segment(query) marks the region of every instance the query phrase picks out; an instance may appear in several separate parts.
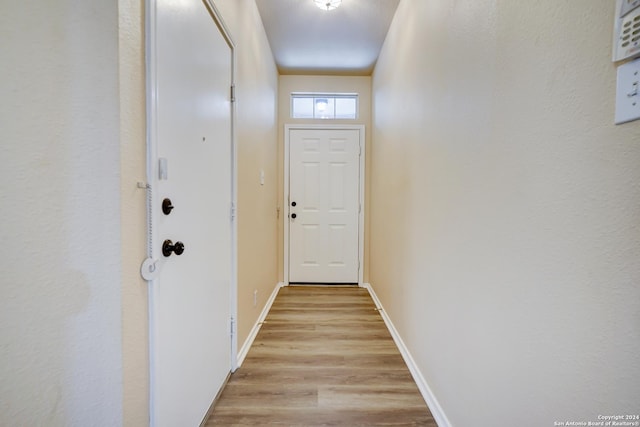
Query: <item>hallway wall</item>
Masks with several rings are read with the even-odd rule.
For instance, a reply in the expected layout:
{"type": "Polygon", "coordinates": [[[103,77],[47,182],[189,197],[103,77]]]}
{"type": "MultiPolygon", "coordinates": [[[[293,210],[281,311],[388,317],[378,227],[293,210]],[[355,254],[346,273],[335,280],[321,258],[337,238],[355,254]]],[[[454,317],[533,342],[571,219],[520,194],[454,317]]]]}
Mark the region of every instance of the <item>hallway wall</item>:
{"type": "Polygon", "coordinates": [[[277,270],[277,255],[274,250],[278,245],[276,212],[278,187],[277,178],[277,114],[278,74],[268,41],[254,0],[214,0],[230,31],[236,46],[237,69],[236,74],[236,122],[238,157],[238,347],[244,343],[278,281],[277,270]],[[260,186],[260,169],[265,173],[265,184],[260,186]],[[254,293],[257,289],[257,303],[254,307],[254,293]]]}
{"type": "Polygon", "coordinates": [[[0,171],[1,217],[0,274],[0,426],[116,426],[122,424],[122,346],[121,299],[120,176],[118,50],[118,2],[82,1],[45,2],[26,0],[19,2],[4,2],[0,13],[2,73],[0,81],[0,158],[4,162],[0,171]]]}
{"type": "Polygon", "coordinates": [[[596,421],[598,415],[637,413],[640,396],[640,285],[640,122],[613,126],[616,67],[610,62],[614,2],[591,0],[572,2],[545,0],[527,3],[502,0],[416,1],[402,0],[373,75],[373,118],[370,279],[372,284],[453,426],[548,426],[557,421],[596,421]]]}

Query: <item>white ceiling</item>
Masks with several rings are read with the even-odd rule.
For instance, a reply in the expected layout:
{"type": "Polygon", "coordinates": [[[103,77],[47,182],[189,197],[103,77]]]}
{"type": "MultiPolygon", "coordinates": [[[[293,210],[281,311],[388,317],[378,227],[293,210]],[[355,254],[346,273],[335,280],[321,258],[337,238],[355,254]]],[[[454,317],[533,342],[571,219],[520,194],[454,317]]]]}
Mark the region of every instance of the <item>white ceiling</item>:
{"type": "Polygon", "coordinates": [[[255,0],[257,4],[280,74],[321,74],[366,75],[371,74],[392,19],[400,0],[344,0],[339,8],[332,11],[324,11],[315,6],[313,0],[255,0]]]}

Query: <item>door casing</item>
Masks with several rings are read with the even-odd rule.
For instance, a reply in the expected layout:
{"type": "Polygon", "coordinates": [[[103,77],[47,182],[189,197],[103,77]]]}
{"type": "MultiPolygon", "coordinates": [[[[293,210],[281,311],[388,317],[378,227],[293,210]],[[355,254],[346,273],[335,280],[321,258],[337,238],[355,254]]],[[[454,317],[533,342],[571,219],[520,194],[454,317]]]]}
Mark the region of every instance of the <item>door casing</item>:
{"type": "Polygon", "coordinates": [[[359,202],[360,206],[358,220],[358,259],[359,263],[358,276],[358,285],[363,287],[364,279],[364,234],[365,202],[364,198],[365,192],[365,168],[366,150],[365,125],[332,125],[312,124],[308,125],[298,124],[286,124],[284,127],[284,189],[283,191],[285,208],[282,216],[284,236],[283,242],[284,284],[289,286],[289,232],[290,196],[289,192],[290,176],[290,130],[358,130],[361,153],[359,157],[359,202]]]}

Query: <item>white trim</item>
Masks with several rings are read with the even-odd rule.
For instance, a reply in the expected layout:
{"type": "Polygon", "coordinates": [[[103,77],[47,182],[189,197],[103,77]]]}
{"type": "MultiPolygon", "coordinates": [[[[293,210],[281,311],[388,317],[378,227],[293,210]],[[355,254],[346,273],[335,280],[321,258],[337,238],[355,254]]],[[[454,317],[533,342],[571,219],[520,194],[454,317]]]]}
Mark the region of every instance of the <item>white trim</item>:
{"type": "Polygon", "coordinates": [[[262,311],[239,352],[237,358],[236,366],[239,367],[241,366],[249,351],[261,327],[261,326],[269,312],[274,301],[277,296],[279,289],[285,286],[284,282],[279,282],[275,287],[272,293],[266,303],[262,311]]]}
{"type": "MultiPolygon", "coordinates": [[[[235,372],[238,367],[236,363],[238,347],[237,340],[237,335],[238,315],[237,311],[238,265],[238,208],[238,168],[237,163],[238,155],[236,125],[237,116],[236,107],[235,90],[233,94],[234,99],[230,99],[231,149],[231,204],[230,208],[233,213],[231,228],[232,249],[231,258],[232,263],[230,298],[230,313],[233,326],[231,333],[231,361],[230,372],[235,372]]],[[[215,22],[230,48],[231,54],[231,69],[229,94],[231,98],[231,90],[236,84],[236,71],[237,57],[236,46],[229,30],[220,12],[212,0],[205,0],[211,14],[215,22]]]]}
{"type": "Polygon", "coordinates": [[[285,124],[284,129],[284,179],[283,206],[287,207],[283,209],[282,216],[284,235],[283,243],[284,281],[285,286],[289,284],[289,212],[290,206],[289,193],[290,167],[289,163],[290,157],[289,151],[290,145],[290,130],[324,129],[341,130],[359,130],[359,142],[361,150],[361,154],[359,158],[359,203],[360,205],[358,221],[359,222],[358,241],[359,252],[358,257],[359,264],[358,279],[358,285],[363,287],[364,259],[365,201],[365,186],[366,148],[365,125],[350,124],[340,125],[311,124],[307,125],[299,124],[285,124]]]}
{"type": "Polygon", "coordinates": [[[204,0],[206,6],[208,7],[213,19],[232,51],[233,58],[232,59],[232,83],[234,82],[233,78],[235,74],[234,70],[235,66],[235,44],[232,37],[230,32],[220,12],[212,0],[204,0]]]}
{"type": "Polygon", "coordinates": [[[283,205],[282,216],[284,237],[283,238],[283,261],[284,265],[283,269],[283,280],[286,286],[289,284],[289,222],[290,196],[289,192],[290,170],[289,135],[289,129],[288,125],[285,125],[284,134],[284,174],[283,205]]]}
{"type": "MultiPolygon", "coordinates": [[[[232,251],[231,258],[231,269],[230,309],[231,334],[230,338],[231,342],[231,363],[230,370],[233,374],[239,366],[236,364],[238,347],[237,340],[237,326],[238,322],[237,313],[237,285],[238,281],[237,276],[238,263],[237,256],[237,234],[238,226],[237,219],[238,215],[237,210],[237,181],[237,146],[236,123],[236,104],[235,99],[230,100],[231,140],[231,171],[232,175],[231,184],[231,204],[230,209],[233,213],[231,228],[232,251]]],[[[208,9],[215,23],[231,50],[231,60],[230,93],[236,82],[236,64],[237,56],[235,44],[228,28],[220,12],[212,0],[204,0],[205,5],[208,9]]]]}
{"type": "Polygon", "coordinates": [[[374,290],[370,283],[365,283],[361,286],[367,289],[370,295],[383,319],[389,331],[412,375],[422,395],[436,422],[439,427],[451,427],[451,424],[428,384],[392,322],[383,307],[374,290]]]}
{"type": "MultiPolygon", "coordinates": [[[[154,181],[156,151],[155,146],[157,139],[157,99],[156,95],[157,79],[156,62],[157,54],[156,31],[157,33],[156,0],[145,0],[145,55],[146,123],[146,177],[148,190],[152,198],[154,194],[153,187],[148,188],[154,181]]],[[[155,381],[155,363],[153,350],[155,346],[155,338],[152,326],[154,321],[153,316],[153,293],[148,286],[148,325],[149,395],[149,402],[148,413],[150,427],[155,425],[155,399],[154,392],[156,388],[155,381]]],[[[147,199],[147,216],[151,216],[151,221],[147,220],[147,239],[152,243],[148,243],[147,256],[152,259],[153,246],[156,236],[149,224],[156,221],[154,211],[149,205],[149,199],[147,199]]]]}
{"type": "Polygon", "coordinates": [[[366,149],[365,126],[362,124],[360,134],[360,153],[359,157],[360,165],[360,169],[359,206],[359,240],[358,244],[359,248],[358,269],[358,285],[362,286],[364,282],[364,249],[365,227],[365,187],[366,175],[365,171],[366,163],[366,149]]]}

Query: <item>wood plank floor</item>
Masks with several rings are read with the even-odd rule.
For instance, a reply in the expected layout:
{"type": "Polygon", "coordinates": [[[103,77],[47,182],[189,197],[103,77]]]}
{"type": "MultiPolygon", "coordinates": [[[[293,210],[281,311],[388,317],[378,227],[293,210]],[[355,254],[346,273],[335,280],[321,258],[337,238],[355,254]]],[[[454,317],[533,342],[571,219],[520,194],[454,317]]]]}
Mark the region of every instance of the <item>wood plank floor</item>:
{"type": "Polygon", "coordinates": [[[436,425],[383,321],[366,289],[354,287],[327,287],[291,286],[281,289],[242,366],[231,377],[205,426],[248,426],[271,425],[302,426],[407,426],[411,425],[432,426],[436,425]]]}

